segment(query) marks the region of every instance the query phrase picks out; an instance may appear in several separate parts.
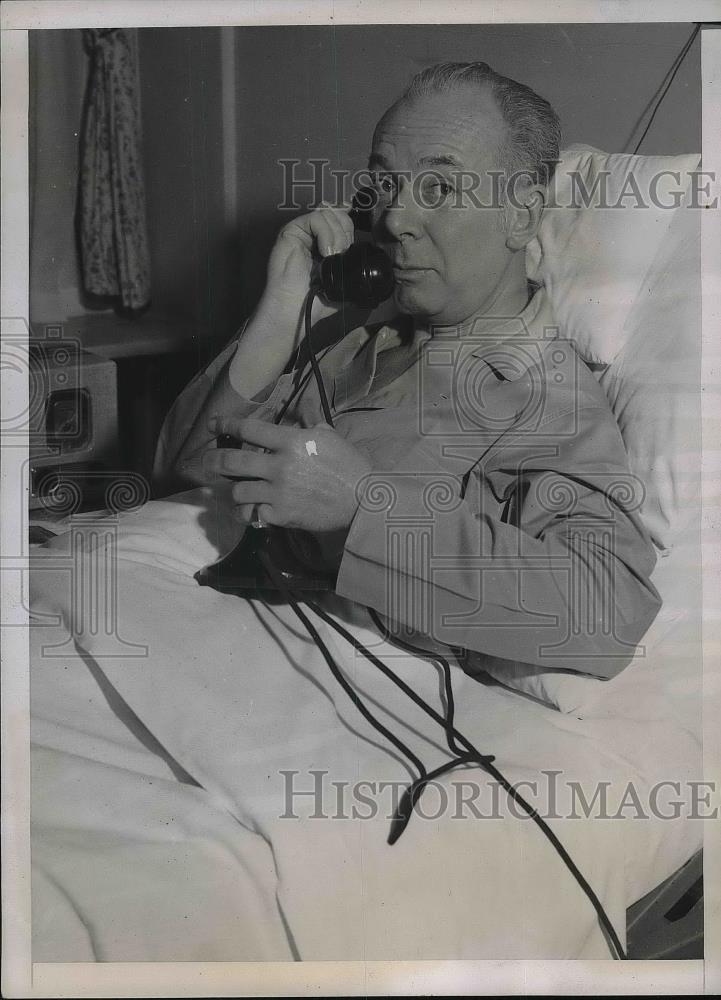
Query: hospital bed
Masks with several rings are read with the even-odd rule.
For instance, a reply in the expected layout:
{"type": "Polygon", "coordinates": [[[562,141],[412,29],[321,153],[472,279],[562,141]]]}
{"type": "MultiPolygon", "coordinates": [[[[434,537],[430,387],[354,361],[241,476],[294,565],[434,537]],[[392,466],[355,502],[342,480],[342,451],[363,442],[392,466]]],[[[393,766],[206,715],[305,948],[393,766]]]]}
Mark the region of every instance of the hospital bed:
{"type": "MultiPolygon", "coordinates": [[[[246,961],[610,957],[593,909],[545,840],[476,769],[448,775],[394,847],[387,845],[386,799],[372,818],[357,818],[373,809],[353,798],[362,780],[392,789],[409,778],[402,762],[384,747],[328,673],[315,647],[283,604],[232,597],[197,588],[192,575],[236,540],[228,493],[200,488],[123,513],[112,509],[68,518],[58,536],[34,551],[31,591],[33,774],[33,961],[246,961]],[[456,804],[472,786],[484,815],[440,809],[441,792],[456,804]]],[[[453,665],[457,725],[516,782],[537,782],[536,806],[551,813],[549,775],[562,775],[553,827],[596,892],[623,940],[627,908],[629,957],[698,956],[703,821],[688,818],[692,782],[701,780],[700,331],[699,211],[689,205],[689,182],[699,157],[629,157],[575,146],[564,153],[554,186],[555,202],[527,254],[529,278],[545,283],[558,324],[597,374],[620,424],[633,472],[643,486],[642,512],[659,554],[653,580],[665,602],[632,663],[612,681],[502,662],[491,663],[480,683],[453,665]],[[643,805],[663,783],[685,802],[678,819],[636,815],[636,802],[624,798],[630,783],[643,805]],[[604,786],[619,818],[577,815],[579,787],[588,799],[604,786]],[[568,207],[579,176],[588,192],[603,177],[610,208],[568,207]],[[621,196],[631,167],[647,207],[621,196]]],[[[316,626],[359,691],[422,757],[443,755],[441,736],[318,618],[316,626]]],[[[325,608],[428,699],[439,704],[439,676],[434,663],[401,653],[380,638],[364,610],[329,596],[325,608]]]]}

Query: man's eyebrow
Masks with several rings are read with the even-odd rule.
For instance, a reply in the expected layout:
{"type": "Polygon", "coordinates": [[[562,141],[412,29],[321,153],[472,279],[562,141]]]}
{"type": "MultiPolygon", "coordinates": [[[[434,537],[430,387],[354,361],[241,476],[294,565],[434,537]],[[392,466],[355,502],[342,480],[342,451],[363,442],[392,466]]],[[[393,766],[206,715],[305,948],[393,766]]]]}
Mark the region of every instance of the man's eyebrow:
{"type": "Polygon", "coordinates": [[[373,170],[371,169],[379,168],[387,170],[390,170],[389,162],[386,159],[382,154],[372,153],[369,158],[368,163],[368,169],[373,170]]]}
{"type": "Polygon", "coordinates": [[[462,165],[458,159],[452,155],[448,154],[441,154],[438,155],[422,157],[419,161],[419,165],[428,166],[448,166],[461,167],[462,165]]]}
{"type": "MultiPolygon", "coordinates": [[[[422,157],[418,162],[420,166],[445,166],[462,167],[462,162],[450,154],[439,154],[422,157]]],[[[392,169],[389,163],[382,154],[374,153],[370,157],[368,163],[368,169],[374,169],[378,168],[390,171],[392,169]]]]}

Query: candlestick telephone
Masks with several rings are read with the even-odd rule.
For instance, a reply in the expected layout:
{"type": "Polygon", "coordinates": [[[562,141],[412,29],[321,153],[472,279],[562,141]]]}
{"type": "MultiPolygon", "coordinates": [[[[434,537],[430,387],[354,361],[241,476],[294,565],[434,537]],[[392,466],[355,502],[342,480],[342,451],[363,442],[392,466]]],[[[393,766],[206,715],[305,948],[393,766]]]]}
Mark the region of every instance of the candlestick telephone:
{"type": "MultiPolygon", "coordinates": [[[[323,565],[317,541],[310,533],[296,530],[291,532],[273,525],[262,526],[249,524],[237,546],[219,561],[200,570],[194,577],[201,586],[209,586],[221,592],[234,594],[248,590],[276,590],[277,586],[265,568],[268,559],[287,585],[295,590],[312,591],[334,589],[335,575],[323,565]]],[[[394,285],[391,260],[379,247],[369,242],[355,241],[345,253],[327,256],[316,263],[311,279],[311,287],[305,302],[305,334],[310,362],[317,382],[325,419],[333,427],[333,422],[323,382],[311,340],[311,309],[314,296],[319,295],[333,303],[348,302],[360,307],[374,308],[391,295],[394,285]]],[[[355,195],[350,215],[356,232],[370,232],[375,194],[373,188],[361,188],[355,195]]],[[[229,435],[221,435],[217,440],[217,447],[230,448],[241,446],[229,435]]],[[[279,423],[292,399],[292,395],[275,421],[279,423]]]]}

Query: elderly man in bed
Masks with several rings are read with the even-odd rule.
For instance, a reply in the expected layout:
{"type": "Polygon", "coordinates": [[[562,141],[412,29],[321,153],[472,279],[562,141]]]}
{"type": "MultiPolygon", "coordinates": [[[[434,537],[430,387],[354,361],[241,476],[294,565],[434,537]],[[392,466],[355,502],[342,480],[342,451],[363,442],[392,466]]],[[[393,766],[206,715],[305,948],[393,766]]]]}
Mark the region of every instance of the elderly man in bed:
{"type": "MultiPolygon", "coordinates": [[[[309,377],[278,426],[273,423],[298,374],[287,370],[300,341],[299,313],[316,259],[348,249],[354,230],[346,208],[321,207],[284,225],[271,254],[264,296],[240,336],[185,390],[168,417],[155,471],[165,482],[205,483],[242,476],[231,489],[241,521],[255,510],[262,522],[314,533],[343,597],[376,609],[417,644],[434,643],[464,651],[467,670],[478,671],[489,656],[609,677],[625,667],[661,604],[649,577],[656,560],[635,501],[622,439],[603,392],[570,343],[558,338],[543,290],[527,283],[524,249],[537,232],[560,139],[558,118],[548,103],[528,88],[478,63],[439,65],[418,75],[376,127],[369,164],[378,194],[372,233],[394,262],[396,320],[356,329],[323,354],[320,366],[331,400],[335,429],[324,424],[316,383],[309,377]],[[222,432],[255,447],[232,450],[214,444],[222,432]]],[[[316,302],[315,320],[333,310],[316,302]]]]}

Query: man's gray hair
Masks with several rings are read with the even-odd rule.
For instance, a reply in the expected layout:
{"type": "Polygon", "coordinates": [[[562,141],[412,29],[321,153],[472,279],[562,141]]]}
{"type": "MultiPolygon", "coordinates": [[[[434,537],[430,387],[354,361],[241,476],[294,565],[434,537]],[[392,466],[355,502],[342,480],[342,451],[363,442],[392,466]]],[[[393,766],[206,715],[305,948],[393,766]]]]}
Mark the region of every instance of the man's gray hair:
{"type": "Polygon", "coordinates": [[[421,71],[412,79],[401,99],[423,96],[429,93],[449,91],[465,85],[489,88],[507,126],[508,136],[500,152],[501,161],[498,166],[510,175],[518,171],[526,171],[533,182],[547,185],[552,177],[559,154],[561,135],[559,119],[551,104],[527,86],[499,74],[484,62],[446,62],[437,64],[421,71]]]}

